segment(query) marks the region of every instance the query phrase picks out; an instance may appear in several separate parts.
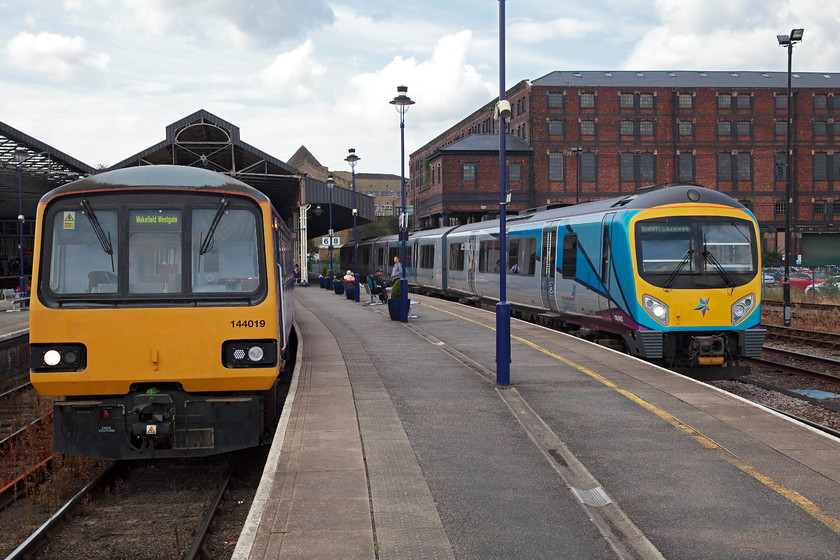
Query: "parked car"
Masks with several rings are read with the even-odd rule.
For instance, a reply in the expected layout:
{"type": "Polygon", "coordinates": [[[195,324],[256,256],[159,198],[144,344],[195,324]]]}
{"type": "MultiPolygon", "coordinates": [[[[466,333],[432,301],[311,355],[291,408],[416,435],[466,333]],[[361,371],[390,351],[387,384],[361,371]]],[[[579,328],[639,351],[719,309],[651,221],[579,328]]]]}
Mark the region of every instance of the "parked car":
{"type": "Polygon", "coordinates": [[[825,274],[820,271],[799,271],[790,274],[790,286],[792,290],[805,291],[808,287],[822,284],[825,280],[825,274]]]}

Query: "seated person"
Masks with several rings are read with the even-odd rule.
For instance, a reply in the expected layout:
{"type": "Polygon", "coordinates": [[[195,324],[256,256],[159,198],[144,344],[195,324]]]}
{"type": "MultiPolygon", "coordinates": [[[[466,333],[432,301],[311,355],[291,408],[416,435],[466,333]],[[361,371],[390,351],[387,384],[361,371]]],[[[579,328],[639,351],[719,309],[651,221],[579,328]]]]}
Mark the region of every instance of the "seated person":
{"type": "Polygon", "coordinates": [[[373,287],[372,293],[379,295],[379,299],[383,302],[387,300],[387,286],[385,281],[382,276],[383,272],[381,268],[378,268],[374,276],[372,277],[373,287]]]}
{"type": "Polygon", "coordinates": [[[300,284],[301,282],[301,273],[300,268],[298,264],[295,264],[293,268],[293,272],[294,280],[296,284],[300,284]]]}
{"type": "Polygon", "coordinates": [[[355,283],[355,277],[351,270],[347,270],[346,274],[344,275],[343,280],[345,284],[349,282],[350,283],[355,283]]]}

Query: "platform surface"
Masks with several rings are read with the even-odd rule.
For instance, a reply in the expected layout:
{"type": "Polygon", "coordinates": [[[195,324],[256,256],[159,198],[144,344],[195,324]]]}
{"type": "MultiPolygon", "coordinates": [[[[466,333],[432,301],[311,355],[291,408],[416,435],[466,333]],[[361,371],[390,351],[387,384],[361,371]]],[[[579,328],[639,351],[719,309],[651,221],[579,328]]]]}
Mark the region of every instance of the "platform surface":
{"type": "Polygon", "coordinates": [[[301,358],[292,396],[263,481],[233,558],[507,558],[840,559],[840,442],[708,386],[570,336],[515,320],[511,320],[511,386],[502,389],[495,384],[495,313],[412,294],[414,317],[406,324],[389,321],[386,306],[368,306],[316,287],[297,289],[297,327],[302,339],[301,358]]]}

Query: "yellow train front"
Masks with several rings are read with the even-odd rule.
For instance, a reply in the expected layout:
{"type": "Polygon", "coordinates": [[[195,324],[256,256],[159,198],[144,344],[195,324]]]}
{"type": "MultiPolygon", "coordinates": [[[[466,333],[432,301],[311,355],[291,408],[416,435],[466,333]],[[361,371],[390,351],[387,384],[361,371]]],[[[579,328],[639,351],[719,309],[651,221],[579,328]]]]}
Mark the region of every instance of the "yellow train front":
{"type": "Polygon", "coordinates": [[[63,397],[54,404],[54,443],[56,452],[114,459],[203,456],[256,446],[269,436],[282,403],[280,392],[294,310],[290,235],[266,196],[242,182],[211,171],[178,166],[144,166],[108,172],[70,183],[46,194],[38,206],[30,320],[31,381],[41,395],[63,397]]]}

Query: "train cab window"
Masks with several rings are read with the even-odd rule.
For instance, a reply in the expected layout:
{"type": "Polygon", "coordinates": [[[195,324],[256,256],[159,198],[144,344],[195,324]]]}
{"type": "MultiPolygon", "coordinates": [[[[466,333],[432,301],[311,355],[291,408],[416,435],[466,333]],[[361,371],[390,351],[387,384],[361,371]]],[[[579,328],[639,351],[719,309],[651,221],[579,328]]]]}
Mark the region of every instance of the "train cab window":
{"type": "Polygon", "coordinates": [[[637,265],[642,278],[654,285],[667,288],[695,288],[699,287],[718,288],[742,285],[752,280],[757,272],[757,253],[754,229],[751,222],[740,219],[708,217],[675,217],[638,221],[635,227],[637,252],[637,265]]]}
{"type": "Polygon", "coordinates": [[[151,209],[149,210],[130,210],[129,215],[128,260],[129,294],[165,293],[182,293],[181,279],[182,211],[167,209],[151,209]]]}
{"type": "Polygon", "coordinates": [[[259,246],[256,234],[257,228],[254,214],[244,209],[196,209],[192,216],[192,292],[234,292],[247,293],[255,291],[260,284],[259,246]],[[217,215],[219,219],[214,227],[217,215]]]}
{"type": "Polygon", "coordinates": [[[53,234],[50,256],[49,281],[49,289],[56,294],[113,293],[117,292],[117,264],[119,260],[118,241],[118,220],[116,211],[96,209],[94,213],[86,210],[64,210],[55,213],[52,226],[53,234]]]}

